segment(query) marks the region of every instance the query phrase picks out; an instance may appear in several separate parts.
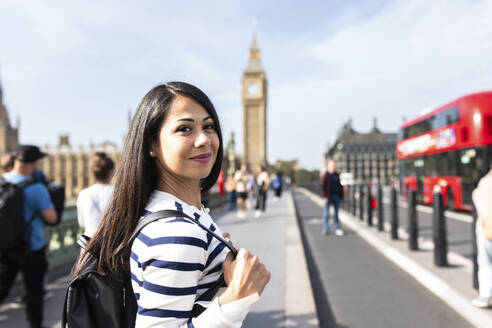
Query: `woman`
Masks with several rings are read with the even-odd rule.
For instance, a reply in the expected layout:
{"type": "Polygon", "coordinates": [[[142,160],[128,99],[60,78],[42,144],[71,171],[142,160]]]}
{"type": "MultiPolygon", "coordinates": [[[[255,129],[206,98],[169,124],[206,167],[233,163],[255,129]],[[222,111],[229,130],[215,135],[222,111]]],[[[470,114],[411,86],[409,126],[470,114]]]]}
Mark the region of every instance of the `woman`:
{"type": "Polygon", "coordinates": [[[113,191],[113,187],[110,183],[114,169],[114,161],[103,152],[95,152],[91,159],[90,169],[95,179],[95,184],[87,188],[80,191],[77,201],[77,217],[79,226],[85,229],[84,234],[90,237],[94,234],[97,229],[98,225],[111,196],[113,191]]]}
{"type": "MultiPolygon", "coordinates": [[[[142,230],[133,243],[131,251],[125,246],[142,215],[166,209],[178,210],[195,217],[204,225],[218,233],[222,233],[201,203],[200,192],[211,188],[216,181],[221,167],[223,149],[221,131],[216,111],[207,96],[194,86],[179,81],[155,87],[144,96],[133,119],[122,153],[121,164],[116,174],[114,192],[97,232],[87,247],[87,252],[100,254],[99,265],[116,274],[131,268],[133,289],[138,303],[136,327],[240,327],[252,304],[258,299],[270,278],[270,274],[257,258],[241,248],[235,260],[225,247],[217,240],[208,236],[200,227],[183,218],[167,218],[150,223],[142,230]],[[195,318],[190,318],[195,299],[204,293],[209,285],[217,280],[223,272],[227,287],[219,292],[204,312],[195,318]]],[[[90,262],[83,257],[79,262],[75,272],[81,272],[90,262]]]]}
{"type": "Polygon", "coordinates": [[[237,213],[238,218],[243,218],[244,220],[247,216],[247,209],[248,191],[247,186],[249,178],[249,174],[248,174],[246,165],[242,164],[240,170],[236,171],[234,178],[236,186],[237,197],[238,215],[237,213]]]}
{"type": "Polygon", "coordinates": [[[266,205],[267,194],[269,187],[269,177],[268,173],[263,166],[257,166],[257,175],[256,179],[257,189],[258,190],[257,195],[257,199],[255,215],[256,218],[259,218],[264,211],[265,213],[266,205]]]}

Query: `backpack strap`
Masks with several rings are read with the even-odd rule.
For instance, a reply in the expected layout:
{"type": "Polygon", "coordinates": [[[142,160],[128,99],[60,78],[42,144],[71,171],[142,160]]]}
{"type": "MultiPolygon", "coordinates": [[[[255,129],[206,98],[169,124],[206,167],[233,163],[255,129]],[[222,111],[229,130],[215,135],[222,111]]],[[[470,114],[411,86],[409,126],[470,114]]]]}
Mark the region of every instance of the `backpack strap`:
{"type": "MultiPolygon", "coordinates": [[[[27,232],[27,245],[28,251],[30,248],[31,240],[31,236],[32,230],[31,226],[36,216],[39,211],[35,210],[32,215],[29,219],[25,224],[25,225],[27,232]]],[[[23,189],[30,185],[35,183],[32,179],[28,179],[19,183],[13,184],[19,187],[21,189],[23,189]]],[[[5,178],[4,181],[6,181],[5,178]]]]}
{"type": "MultiPolygon", "coordinates": [[[[227,247],[231,252],[235,258],[237,254],[237,250],[232,246],[222,237],[218,235],[203,225],[197,220],[180,211],[174,210],[161,210],[148,215],[148,216],[141,217],[135,229],[125,247],[130,246],[133,241],[143,228],[152,222],[165,218],[172,217],[182,217],[187,219],[198,225],[201,228],[209,233],[227,247]]],[[[211,299],[224,284],[224,276],[222,273],[218,280],[212,284],[207,291],[202,294],[196,301],[205,301],[211,299]]],[[[90,240],[90,237],[82,234],[77,241],[77,242],[84,250],[90,240]]],[[[195,304],[192,311],[192,318],[197,316],[205,309],[199,304],[195,304]]],[[[66,301],[64,307],[64,315],[62,320],[62,327],[65,327],[63,323],[66,323],[66,301]]],[[[68,296],[69,288],[67,288],[66,300],[68,296]]]]}
{"type": "Polygon", "coordinates": [[[23,189],[28,186],[35,183],[35,182],[30,179],[26,180],[16,184],[18,186],[22,189],[23,189]]]}
{"type": "MultiPolygon", "coordinates": [[[[196,224],[201,228],[209,233],[227,247],[231,252],[235,258],[237,254],[237,250],[232,246],[222,237],[218,235],[200,223],[197,219],[193,218],[182,212],[175,210],[162,210],[153,213],[141,219],[136,228],[129,241],[130,244],[138,234],[147,224],[160,219],[168,217],[181,217],[186,218],[196,224]]],[[[211,300],[225,283],[223,272],[217,281],[216,281],[194,302],[207,301],[211,300]]],[[[193,317],[197,317],[206,309],[201,305],[195,302],[191,315],[193,317]]]]}
{"type": "Polygon", "coordinates": [[[218,235],[200,223],[197,219],[193,218],[186,214],[180,211],[174,210],[162,210],[153,213],[147,216],[141,218],[136,227],[132,235],[129,240],[127,245],[131,244],[136,237],[144,227],[152,222],[165,218],[172,217],[182,217],[186,218],[190,220],[204,230],[211,234],[215,238],[219,240],[222,243],[233,253],[234,257],[237,255],[237,250],[232,246],[222,237],[218,235]]]}

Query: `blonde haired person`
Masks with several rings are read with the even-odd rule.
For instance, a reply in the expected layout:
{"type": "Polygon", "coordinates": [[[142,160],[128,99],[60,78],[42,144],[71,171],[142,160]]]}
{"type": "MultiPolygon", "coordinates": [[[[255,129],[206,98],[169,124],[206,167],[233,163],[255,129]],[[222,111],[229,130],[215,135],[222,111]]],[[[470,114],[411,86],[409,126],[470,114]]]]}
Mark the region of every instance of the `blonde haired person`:
{"type": "Polygon", "coordinates": [[[11,153],[7,153],[3,155],[0,161],[0,166],[2,170],[2,174],[9,172],[13,169],[14,164],[15,160],[15,154],[11,153]]]}

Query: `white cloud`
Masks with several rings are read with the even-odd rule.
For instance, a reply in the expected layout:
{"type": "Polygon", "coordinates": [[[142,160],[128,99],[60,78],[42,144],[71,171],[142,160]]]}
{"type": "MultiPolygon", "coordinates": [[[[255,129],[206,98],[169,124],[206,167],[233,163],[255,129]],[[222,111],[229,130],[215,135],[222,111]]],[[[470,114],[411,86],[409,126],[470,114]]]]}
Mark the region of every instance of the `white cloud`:
{"type": "Polygon", "coordinates": [[[492,88],[492,42],[491,1],[440,0],[432,1],[373,1],[366,3],[335,2],[271,4],[264,2],[233,3],[225,2],[161,3],[152,1],[132,2],[101,1],[86,3],[59,1],[3,1],[0,5],[0,29],[9,33],[0,34],[0,55],[1,75],[8,109],[22,117],[21,137],[27,141],[54,142],[60,129],[69,130],[75,143],[108,139],[118,141],[126,126],[126,112],[129,107],[134,109],[145,92],[157,83],[173,80],[185,80],[197,84],[210,96],[220,115],[226,141],[231,131],[235,131],[238,152],[242,147],[242,117],[240,81],[247,59],[253,16],[259,19],[259,40],[269,84],[268,117],[268,138],[269,160],[299,158],[302,164],[316,169],[327,141],[333,141],[339,128],[352,115],[356,130],[369,130],[374,115],[383,130],[397,131],[402,116],[410,118],[426,107],[439,105],[468,92],[492,88]]]}
{"type": "MultiPolygon", "coordinates": [[[[443,1],[416,1],[394,2],[376,15],[341,28],[321,41],[309,45],[305,52],[306,57],[318,61],[318,73],[290,80],[273,87],[277,96],[271,103],[291,115],[283,124],[302,135],[302,139],[289,139],[300,147],[312,149],[316,155],[306,154],[304,164],[311,166],[318,165],[315,156],[320,156],[325,139],[334,141],[336,131],[349,116],[353,117],[356,128],[367,131],[372,124],[372,117],[377,116],[382,129],[396,131],[400,125],[402,116],[409,118],[416,115],[423,107],[440,105],[466,93],[492,88],[492,62],[488,54],[492,53],[492,43],[490,14],[492,10],[492,1],[443,1]],[[294,114],[302,107],[302,115],[294,114]]],[[[288,135],[288,128],[283,128],[282,135],[288,135]]],[[[287,154],[287,146],[282,152],[287,154]]],[[[272,135],[276,128],[272,127],[272,135]]]]}

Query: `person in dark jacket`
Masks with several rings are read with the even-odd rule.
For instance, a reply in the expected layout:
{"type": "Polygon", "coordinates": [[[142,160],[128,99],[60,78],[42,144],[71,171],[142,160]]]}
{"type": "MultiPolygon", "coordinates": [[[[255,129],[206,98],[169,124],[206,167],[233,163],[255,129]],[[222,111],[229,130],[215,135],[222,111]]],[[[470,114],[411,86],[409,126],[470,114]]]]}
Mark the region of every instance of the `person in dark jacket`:
{"type": "Polygon", "coordinates": [[[322,188],[322,194],[325,205],[324,204],[323,227],[323,234],[325,235],[329,234],[329,227],[330,205],[333,205],[334,210],[335,222],[335,234],[338,236],[342,236],[344,233],[340,223],[338,214],[340,202],[343,198],[343,188],[340,182],[340,178],[339,174],[335,170],[335,163],[333,160],[329,160],[327,164],[327,171],[324,175],[321,182],[322,188]]]}

